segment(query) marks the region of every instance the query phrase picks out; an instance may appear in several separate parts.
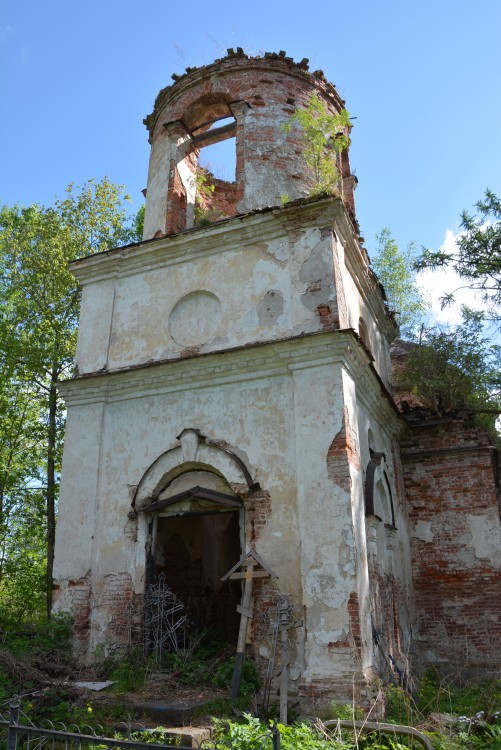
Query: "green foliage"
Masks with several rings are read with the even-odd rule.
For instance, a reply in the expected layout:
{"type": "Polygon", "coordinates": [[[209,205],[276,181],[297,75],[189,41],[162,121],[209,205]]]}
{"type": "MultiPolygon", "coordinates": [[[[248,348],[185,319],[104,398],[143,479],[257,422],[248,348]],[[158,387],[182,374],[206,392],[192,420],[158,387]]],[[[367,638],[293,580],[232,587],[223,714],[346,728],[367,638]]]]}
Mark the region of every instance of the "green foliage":
{"type": "MultiPolygon", "coordinates": [[[[182,735],[175,736],[168,732],[162,727],[158,727],[152,730],[131,732],[130,740],[140,741],[147,744],[155,744],[167,746],[178,746],[182,744],[182,735]]],[[[127,740],[130,737],[116,732],[114,738],[127,740]]]]}
{"type": "MultiPolygon", "coordinates": [[[[199,646],[187,659],[182,654],[168,653],[163,656],[162,663],[162,669],[174,673],[177,681],[182,685],[205,686],[211,685],[218,688],[230,688],[235,660],[234,656],[228,657],[225,648],[217,641],[209,641],[199,646]]],[[[245,698],[255,693],[259,688],[259,675],[252,660],[246,659],[243,664],[239,693],[240,697],[245,698]]]]}
{"type": "Polygon", "coordinates": [[[3,610],[0,616],[0,629],[1,639],[0,648],[8,651],[18,658],[27,660],[42,656],[47,659],[52,658],[59,662],[67,663],[71,660],[73,625],[73,619],[69,613],[57,613],[49,620],[43,620],[37,623],[28,624],[18,620],[13,612],[9,610],[3,610]]]}
{"type": "MultiPolygon", "coordinates": [[[[206,687],[210,686],[228,690],[231,683],[235,658],[228,657],[227,648],[216,640],[207,640],[192,651],[184,653],[163,653],[160,666],[154,662],[154,669],[172,675],[173,680],[180,686],[206,687]]],[[[115,691],[122,693],[142,687],[145,681],[148,670],[152,663],[153,655],[147,659],[140,648],[118,649],[112,652],[99,645],[93,658],[96,676],[100,679],[110,679],[116,681],[115,691]]],[[[249,698],[259,690],[259,676],[252,660],[246,658],[243,667],[239,694],[242,708],[248,707],[249,698]]],[[[217,697],[213,710],[228,710],[225,698],[217,697]]],[[[205,706],[203,710],[206,714],[209,709],[205,706]]]]}
{"type": "Polygon", "coordinates": [[[437,727],[431,735],[434,747],[438,750],[501,750],[501,722],[489,723],[484,720],[472,720],[479,711],[483,711],[485,719],[489,719],[501,706],[501,682],[495,681],[480,685],[454,681],[452,677],[444,678],[434,671],[429,671],[423,676],[414,702],[401,688],[391,687],[386,690],[386,718],[389,722],[413,726],[418,726],[427,720],[431,713],[440,716],[451,717],[437,727]]]}
{"type": "MultiPolygon", "coordinates": [[[[415,264],[417,269],[449,267],[468,283],[459,288],[470,288],[477,291],[488,308],[487,317],[497,322],[501,321],[501,201],[491,190],[486,190],[484,199],[475,204],[479,215],[474,216],[464,210],[461,216],[461,232],[456,240],[456,251],[450,255],[442,251],[425,250],[415,264]]],[[[442,301],[445,306],[454,301],[454,293],[443,296],[442,301]]]]}
{"type": "MultiPolygon", "coordinates": [[[[246,697],[254,693],[259,689],[260,683],[259,676],[254,664],[251,660],[247,659],[243,662],[239,691],[239,697],[246,697]]],[[[213,680],[213,684],[217,687],[225,688],[230,687],[235,663],[235,656],[229,660],[218,664],[214,672],[213,680]]]]}
{"type": "Polygon", "coordinates": [[[484,711],[487,715],[491,715],[497,710],[501,710],[501,681],[493,681],[483,684],[475,684],[462,681],[455,681],[450,677],[442,677],[437,671],[429,670],[422,678],[416,698],[417,708],[422,716],[426,716],[433,712],[445,713],[457,716],[473,716],[480,711],[484,711]]]}
{"type": "Polygon", "coordinates": [[[364,713],[362,708],[358,706],[354,706],[353,704],[339,704],[333,701],[332,708],[332,718],[343,720],[362,720],[364,717],[364,713]]]}
{"type": "Polygon", "coordinates": [[[144,227],[145,209],[145,204],[141,204],[136,214],[132,218],[132,228],[131,235],[129,239],[130,242],[141,242],[143,238],[144,227]]]}
{"type": "Polygon", "coordinates": [[[76,281],[68,268],[69,261],[129,241],[134,231],[126,225],[123,189],[105,178],[98,183],[92,180],[80,187],[70,184],[63,199],[57,199],[50,209],[37,204],[27,207],[3,207],[0,212],[0,415],[2,419],[0,442],[0,604],[15,609],[18,617],[31,617],[40,612],[44,590],[49,606],[52,582],[52,565],[59,476],[65,415],[57,390],[58,382],[72,373],[80,295],[76,281]],[[41,574],[45,555],[46,559],[45,582],[41,574]]]}
{"type": "Polygon", "coordinates": [[[116,682],[114,687],[117,693],[125,693],[140,688],[144,686],[147,672],[147,661],[144,656],[142,649],[138,648],[129,648],[126,652],[116,659],[115,666],[111,672],[110,679],[116,682]]]}
{"type": "Polygon", "coordinates": [[[311,195],[318,196],[331,194],[337,187],[340,177],[335,161],[336,155],[347,149],[350,143],[349,133],[351,129],[351,124],[348,111],[344,109],[336,115],[329,114],[315,92],[306,108],[296,110],[287,123],[283,124],[282,129],[289,134],[295,126],[299,127],[303,144],[303,155],[307,165],[313,173],[315,182],[311,195]]]}
{"type": "MultiPolygon", "coordinates": [[[[37,671],[37,663],[50,661],[54,664],[67,665],[71,658],[73,620],[67,613],[58,613],[49,621],[28,624],[17,619],[14,612],[9,609],[0,609],[0,702],[6,701],[15,694],[30,692],[40,686],[39,678],[32,676],[33,668],[37,671]]],[[[36,703],[52,705],[53,701],[46,691],[39,691],[36,703]]],[[[35,707],[33,703],[29,711],[35,707]]]]}
{"type": "Polygon", "coordinates": [[[375,254],[372,260],[374,270],[384,288],[389,309],[395,313],[403,337],[412,338],[418,329],[427,306],[417,286],[413,266],[415,249],[411,243],[404,251],[399,249],[388,227],[381,230],[376,236],[377,245],[375,254]]]}
{"type": "Polygon", "coordinates": [[[94,670],[98,679],[115,681],[114,690],[119,693],[123,693],[140,688],[144,686],[148,669],[148,660],[144,655],[143,648],[131,647],[126,649],[118,648],[114,650],[106,650],[103,644],[99,644],[94,655],[94,670]]]}
{"type": "MultiPolygon", "coordinates": [[[[214,720],[216,741],[230,743],[233,750],[260,750],[271,745],[270,739],[266,744],[262,744],[264,739],[269,733],[271,724],[264,722],[245,712],[241,721],[222,721],[214,720]]],[[[346,744],[335,739],[326,739],[307,723],[297,723],[286,726],[278,723],[281,738],[281,750],[320,750],[349,748],[346,744]]]]}
{"type": "Polygon", "coordinates": [[[409,351],[403,367],[397,374],[396,381],[398,385],[418,396],[425,406],[439,415],[452,414],[465,414],[489,431],[492,435],[496,435],[495,424],[496,418],[501,409],[501,347],[494,344],[485,336],[481,315],[465,309],[463,322],[451,330],[437,326],[422,328],[418,343],[409,351]]]}
{"type": "Polygon", "coordinates": [[[417,719],[417,707],[410,695],[400,687],[391,685],[385,689],[386,707],[386,720],[392,723],[412,726],[417,719]]]}
{"type": "Polygon", "coordinates": [[[198,226],[204,226],[210,224],[211,220],[210,218],[211,213],[207,207],[207,203],[215,189],[215,186],[209,182],[209,177],[206,170],[202,168],[198,168],[195,177],[195,186],[196,190],[195,197],[195,224],[198,226]]]}

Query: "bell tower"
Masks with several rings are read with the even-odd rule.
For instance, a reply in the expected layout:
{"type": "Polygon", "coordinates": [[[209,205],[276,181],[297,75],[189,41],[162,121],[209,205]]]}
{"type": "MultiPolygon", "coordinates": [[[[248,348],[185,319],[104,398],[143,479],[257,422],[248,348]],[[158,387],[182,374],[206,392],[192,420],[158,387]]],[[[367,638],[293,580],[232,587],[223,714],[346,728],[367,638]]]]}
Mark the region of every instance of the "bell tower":
{"type": "MultiPolygon", "coordinates": [[[[197,174],[201,152],[206,146],[225,140],[231,140],[236,153],[236,172],[234,181],[219,181],[213,195],[205,203],[208,210],[214,205],[221,219],[280,204],[282,196],[287,195],[289,200],[308,197],[313,184],[313,176],[305,164],[298,130],[286,134],[283,128],[295,111],[308,106],[313,94],[318,96],[328,114],[338,114],[345,106],[334,86],[326,81],[322,71],[309,72],[307,58],[297,64],[283,52],[256,58],[249,57],[240,49],[228,51],[228,56],[202,68],[189,68],[183,76],[174,75],[174,84],[162,90],[157,97],[153,112],[145,120],[151,145],[151,152],[147,188],[144,239],[180,231],[194,226],[197,174]],[[224,126],[217,126],[220,120],[225,120],[224,126]]],[[[354,213],[353,194],[355,179],[350,173],[348,152],[337,156],[337,168],[340,175],[339,191],[346,205],[354,213]]]]}
{"type": "Polygon", "coordinates": [[[221,584],[222,572],[252,550],[279,576],[256,585],[249,653],[264,673],[272,653],[265,619],[277,595],[288,595],[304,623],[291,634],[290,686],[304,704],[327,705],[333,698],[346,702],[369,700],[374,678],[387,667],[386,653],[400,664],[409,650],[412,597],[398,440],[402,425],[390,395],[389,344],[396,331],[359,236],[353,201],[354,186],[347,151],[336,155],[339,183],[333,195],[313,197],[314,176],[305,161],[300,129],[282,127],[316,95],[328,114],[339,114],[345,104],[321,71],[309,72],[307,60],[296,63],[283,52],[250,58],[239,49],[205,67],[189,69],[160,93],[146,122],[151,145],[143,242],[74,261],[71,267],[83,290],[76,360],[78,376],[61,386],[68,414],[55,559],[55,608],[74,611],[78,650],[89,660],[98,643],[117,643],[123,635],[124,602],[141,608],[158,574],[208,628],[215,622],[231,642],[240,590],[221,584]],[[235,179],[212,179],[214,190],[202,189],[212,180],[200,165],[204,148],[226,139],[235,148],[235,179]]]}

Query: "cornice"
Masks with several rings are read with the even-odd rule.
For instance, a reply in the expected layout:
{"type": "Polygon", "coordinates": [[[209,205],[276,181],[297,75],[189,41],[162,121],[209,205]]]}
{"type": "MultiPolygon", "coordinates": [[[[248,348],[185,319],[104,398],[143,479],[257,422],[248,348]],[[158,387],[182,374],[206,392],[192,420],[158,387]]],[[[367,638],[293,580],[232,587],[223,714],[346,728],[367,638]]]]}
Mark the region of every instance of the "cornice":
{"type": "Polygon", "coordinates": [[[109,403],[189,390],[195,387],[198,389],[292,374],[297,371],[332,364],[344,367],[357,383],[357,398],[372,412],[376,411],[387,428],[399,433],[401,426],[393,402],[371,364],[371,358],[352,330],[342,331],[321,332],[213,353],[202,354],[187,358],[141,365],[114,371],[93,373],[60,383],[59,390],[68,407],[86,404],[109,403]]]}
{"type": "Polygon", "coordinates": [[[335,226],[345,214],[344,206],[339,198],[327,198],[319,200],[298,200],[284,207],[269,207],[218,222],[206,227],[188,230],[181,233],[113,249],[74,261],[69,266],[81,285],[100,281],[120,275],[125,276],[180,264],[253,245],[259,242],[283,238],[284,226],[288,224],[304,228],[328,225],[335,226]]]}
{"type": "Polygon", "coordinates": [[[367,252],[356,236],[346,211],[344,211],[338,222],[338,229],[345,248],[345,263],[365,303],[372,313],[375,319],[379,321],[389,339],[393,340],[397,334],[397,327],[384,302],[379,283],[370,263],[370,259],[367,252]]]}

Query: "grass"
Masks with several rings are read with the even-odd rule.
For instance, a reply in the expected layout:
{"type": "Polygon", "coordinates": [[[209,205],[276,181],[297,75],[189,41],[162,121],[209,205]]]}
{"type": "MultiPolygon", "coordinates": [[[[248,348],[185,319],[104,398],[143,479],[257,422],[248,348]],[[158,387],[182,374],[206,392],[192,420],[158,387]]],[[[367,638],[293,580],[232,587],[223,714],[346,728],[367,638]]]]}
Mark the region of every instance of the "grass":
{"type": "MultiPolygon", "coordinates": [[[[150,669],[166,675],[173,686],[213,691],[213,696],[200,710],[200,718],[214,717],[215,737],[222,743],[231,743],[234,750],[259,750],[264,737],[269,735],[271,725],[245,712],[255,703],[259,688],[258,674],[251,659],[245,660],[239,700],[233,703],[228,697],[234,662],[231,651],[219,641],[206,639],[191,653],[163,654],[161,663],[151,663],[140,649],[119,650],[107,656],[101,650],[96,656],[98,679],[116,680],[116,699],[106,703],[82,698],[79,692],[52,679],[53,687],[41,689],[42,683],[37,667],[40,661],[51,660],[63,667],[71,662],[71,620],[56,616],[51,622],[28,628],[2,622],[0,650],[0,703],[5,703],[16,691],[24,694],[22,709],[35,723],[48,719],[66,724],[111,726],[128,718],[123,707],[123,694],[143,686],[150,669]]],[[[386,721],[415,727],[428,733],[436,750],[501,750],[501,720],[495,720],[495,713],[501,711],[501,681],[477,685],[454,678],[444,678],[437,672],[429,671],[422,679],[418,690],[412,698],[399,687],[386,688],[386,721]]],[[[304,720],[280,727],[282,750],[402,750],[413,745],[399,738],[383,735],[357,736],[352,732],[330,735],[323,731],[320,720],[314,726],[304,720]]],[[[363,719],[363,712],[350,706],[333,706],[329,718],[363,719]]]]}

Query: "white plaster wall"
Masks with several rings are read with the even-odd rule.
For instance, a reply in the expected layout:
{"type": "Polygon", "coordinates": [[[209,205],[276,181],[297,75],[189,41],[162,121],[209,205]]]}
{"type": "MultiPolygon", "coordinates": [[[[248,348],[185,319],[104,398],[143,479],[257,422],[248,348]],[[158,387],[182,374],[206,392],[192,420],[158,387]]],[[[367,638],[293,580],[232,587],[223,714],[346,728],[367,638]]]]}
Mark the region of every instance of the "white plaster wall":
{"type": "Polygon", "coordinates": [[[105,406],[102,400],[91,403],[74,406],[68,411],[63,459],[64,471],[61,478],[60,497],[55,550],[54,575],[55,579],[77,580],[86,576],[91,568],[96,516],[96,498],[98,494],[99,476],[101,461],[101,435],[105,406]]]}
{"type": "Polygon", "coordinates": [[[102,604],[105,575],[129,573],[140,593],[144,584],[146,517],[140,513],[136,542],[132,539],[130,520],[131,488],[138,484],[146,470],[162,453],[178,445],[176,438],[185,428],[195,428],[212,440],[223,440],[243,457],[253,477],[271,497],[272,512],[257,541],[256,549],[279,575],[278,585],[297,606],[305,605],[305,652],[300,648],[297,655],[299,671],[306,665],[305,679],[346,675],[356,667],[350,652],[329,652],[329,644],[347,638],[350,629],[346,603],[357,582],[350,494],[333,483],[328,475],[326,459],[330,444],[341,428],[344,393],[339,363],[348,335],[332,333],[314,337],[314,346],[308,341],[270,345],[263,350],[235,352],[231,362],[226,354],[213,354],[208,361],[190,360],[140,371],[141,382],[133,383],[134,371],[113,376],[104,375],[65,386],[69,405],[69,429],[60,510],[56,572],[62,586],[70,571],[78,576],[92,569],[92,649],[101,640],[110,619],[102,604]],[[83,508],[95,507],[94,517],[84,515],[83,508]],[[97,381],[104,383],[99,394],[93,384],[97,381]]]}
{"type": "MultiPolygon", "coordinates": [[[[138,594],[143,588],[147,518],[141,513],[137,522],[128,518],[133,490],[158,456],[178,445],[176,436],[189,427],[230,446],[245,460],[253,479],[271,496],[271,513],[259,536],[256,549],[279,575],[279,588],[304,609],[304,634],[296,665],[305,682],[343,678],[360,668],[350,641],[349,598],[356,591],[361,603],[363,667],[370,662],[360,426],[361,403],[384,401],[379,384],[369,368],[369,358],[350,332],[326,331],[317,309],[321,305],[331,308],[333,328],[338,314],[336,282],[341,283],[348,307],[360,305],[360,291],[343,261],[341,281],[334,268],[336,225],[347,221],[340,201],[326,200],[289,211],[281,210],[239,218],[207,229],[101,254],[73,265],[84,290],[77,359],[79,375],[91,375],[61,386],[68,403],[69,427],[64,463],[55,571],[64,591],[70,571],[81,577],[92,570],[91,649],[102,639],[110,619],[103,603],[110,575],[130,577],[138,594]],[[327,452],[341,429],[345,412],[349,415],[350,442],[353,450],[349,484],[337,485],[328,470],[327,452]]],[[[381,422],[388,418],[388,407],[379,414],[381,422]]]]}
{"type": "MultiPolygon", "coordinates": [[[[399,587],[399,595],[396,603],[402,635],[401,650],[407,654],[411,644],[411,629],[415,614],[413,602],[414,598],[412,580],[410,540],[406,500],[403,490],[403,474],[399,452],[396,448],[401,425],[397,416],[382,399],[378,400],[375,393],[363,387],[357,387],[357,415],[361,462],[364,476],[370,459],[368,434],[370,429],[373,437],[372,449],[385,455],[375,474],[375,484],[382,479],[385,472],[389,482],[393,504],[396,531],[391,531],[386,526],[392,522],[389,514],[384,517],[375,497],[375,514],[381,516],[381,521],[372,520],[377,546],[377,566],[382,576],[393,576],[399,587]]],[[[359,529],[363,530],[366,526],[361,508],[359,529]]],[[[361,542],[363,548],[366,544],[366,540],[361,542]]]]}
{"type": "MultiPolygon", "coordinates": [[[[83,280],[84,291],[76,363],[80,374],[95,372],[103,368],[116,369],[153,361],[178,358],[187,347],[173,337],[171,312],[187,296],[201,292],[213,294],[220,300],[220,314],[207,341],[203,336],[193,345],[198,353],[225,349],[322,330],[322,324],[317,309],[320,304],[326,304],[336,313],[336,295],[332,256],[332,235],[324,235],[315,227],[309,227],[291,237],[281,234],[265,241],[243,242],[241,236],[227,238],[223,232],[219,243],[212,241],[208,248],[202,235],[198,236],[188,258],[174,246],[175,253],[160,252],[157,246],[143,247],[140,266],[134,252],[123,257],[115,253],[95,259],[94,274],[103,277],[109,270],[111,277],[94,284],[92,278],[83,280]]],[[[212,310],[205,311],[202,300],[198,310],[186,309],[184,327],[195,331],[205,315],[212,315],[212,310]]]]}
{"type": "Polygon", "coordinates": [[[301,576],[305,609],[306,669],[302,678],[306,682],[318,679],[341,677],[356,669],[352,651],[344,649],[329,650],[335,643],[349,639],[350,628],[347,607],[349,597],[356,585],[355,555],[351,514],[351,496],[345,489],[333,483],[327,472],[327,456],[331,443],[342,428],[344,402],[341,369],[337,367],[315,371],[297,369],[294,373],[295,406],[296,464],[299,531],[301,542],[301,576]]]}
{"type": "Polygon", "coordinates": [[[167,187],[169,180],[171,141],[166,130],[162,128],[156,134],[151,148],[147,182],[148,187],[147,200],[145,206],[145,216],[143,234],[143,239],[151,239],[157,231],[165,232],[166,225],[167,187]]]}
{"type": "Polygon", "coordinates": [[[78,367],[79,362],[85,363],[86,372],[95,372],[99,371],[107,366],[111,325],[114,303],[114,299],[116,286],[114,277],[95,282],[91,285],[83,286],[80,311],[80,320],[86,323],[79,327],[75,362],[78,367]]]}
{"type": "MultiPolygon", "coordinates": [[[[391,380],[391,369],[389,341],[382,329],[381,324],[384,318],[382,298],[378,297],[380,291],[374,292],[374,284],[369,281],[370,277],[369,269],[362,254],[357,258],[353,256],[353,247],[348,248],[346,243],[339,241],[338,246],[341,274],[345,297],[347,301],[347,320],[344,324],[358,332],[360,320],[362,318],[366,326],[369,339],[367,343],[374,360],[375,367],[382,380],[388,386],[391,380]],[[370,300],[368,296],[369,288],[372,293],[370,300]]],[[[386,329],[388,323],[384,321],[386,329]]]]}

